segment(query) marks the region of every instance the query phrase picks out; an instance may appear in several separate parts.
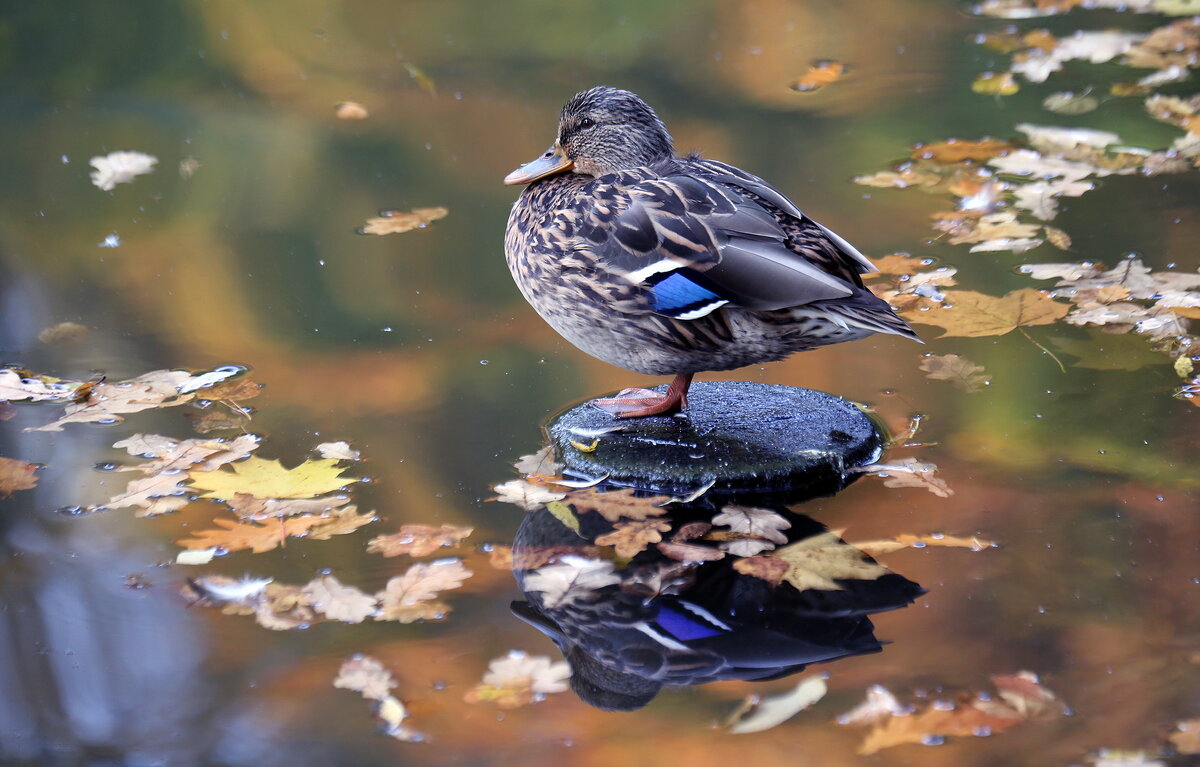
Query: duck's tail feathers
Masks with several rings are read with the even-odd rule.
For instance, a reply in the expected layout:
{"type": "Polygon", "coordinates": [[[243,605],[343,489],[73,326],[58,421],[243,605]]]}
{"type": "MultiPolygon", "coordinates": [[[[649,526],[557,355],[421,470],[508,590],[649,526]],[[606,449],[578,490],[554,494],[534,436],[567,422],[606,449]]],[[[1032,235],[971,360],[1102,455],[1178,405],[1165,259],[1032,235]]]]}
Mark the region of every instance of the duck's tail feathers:
{"type": "Polygon", "coordinates": [[[808,309],[819,309],[820,313],[835,324],[848,329],[857,329],[878,333],[898,335],[918,342],[924,343],[906,322],[896,314],[886,302],[867,291],[862,291],[849,300],[821,302],[808,305],[808,309]]]}

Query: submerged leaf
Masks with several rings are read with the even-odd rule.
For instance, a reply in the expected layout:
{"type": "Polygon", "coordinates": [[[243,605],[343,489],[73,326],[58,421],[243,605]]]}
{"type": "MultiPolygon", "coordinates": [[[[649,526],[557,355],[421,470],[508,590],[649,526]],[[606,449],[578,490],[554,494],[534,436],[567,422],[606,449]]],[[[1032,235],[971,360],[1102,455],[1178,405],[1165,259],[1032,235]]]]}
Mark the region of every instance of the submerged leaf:
{"type": "Polygon", "coordinates": [[[936,380],[944,380],[967,392],[977,392],[991,383],[990,376],[986,375],[984,367],[956,354],[936,355],[929,354],[923,357],[920,363],[920,369],[926,372],[926,377],[936,380]]]}

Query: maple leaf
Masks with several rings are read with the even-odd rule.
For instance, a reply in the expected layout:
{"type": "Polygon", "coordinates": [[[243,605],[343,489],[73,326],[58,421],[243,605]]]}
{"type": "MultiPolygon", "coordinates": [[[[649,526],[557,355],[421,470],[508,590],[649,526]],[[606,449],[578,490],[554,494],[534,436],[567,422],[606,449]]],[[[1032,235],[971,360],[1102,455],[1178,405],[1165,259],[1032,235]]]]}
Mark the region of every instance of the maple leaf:
{"type": "Polygon", "coordinates": [[[230,441],[215,439],[198,439],[178,441],[161,435],[145,434],[136,434],[128,438],[114,443],[112,447],[125,449],[130,455],[154,459],[134,466],[122,467],[123,470],[137,470],[148,474],[179,470],[212,471],[227,463],[244,458],[260,446],[262,440],[256,435],[242,435],[230,441]]]}
{"type": "Polygon", "coordinates": [[[884,486],[893,488],[912,487],[925,489],[939,497],[946,498],[954,494],[945,481],[936,476],[937,465],[931,462],[923,462],[913,458],[905,458],[892,463],[878,463],[860,469],[867,473],[884,478],[884,486]]]}
{"type": "Polygon", "coordinates": [[[732,531],[780,544],[787,543],[788,539],[783,531],[791,528],[791,523],[781,515],[768,509],[731,505],[726,505],[712,520],[712,525],[729,527],[732,531]]]}
{"type": "Polygon", "coordinates": [[[321,522],[308,530],[305,537],[312,540],[329,540],[332,536],[352,533],[360,528],[379,519],[373,510],[359,514],[355,505],[348,505],[333,512],[321,518],[321,522]]]}
{"type": "Polygon", "coordinates": [[[92,157],[88,162],[94,169],[91,174],[92,183],[103,191],[111,191],[119,183],[130,183],[139,175],[151,173],[158,161],[156,157],[137,151],[115,151],[106,155],[92,157]]]}
{"type": "Polygon", "coordinates": [[[367,552],[378,553],[385,557],[393,557],[406,554],[416,557],[426,556],[444,547],[455,546],[471,534],[475,528],[445,525],[439,527],[417,524],[403,525],[398,533],[374,537],[368,542],[367,552]]]}
{"type": "Polygon", "coordinates": [[[275,523],[263,525],[253,523],[245,524],[222,518],[215,518],[212,523],[223,529],[202,530],[194,533],[194,537],[177,540],[176,543],[187,549],[197,549],[220,548],[226,551],[250,550],[254,553],[263,553],[282,545],[286,537],[303,535],[311,528],[324,522],[321,517],[313,516],[284,518],[275,523]]]}
{"type": "Polygon", "coordinates": [[[560,489],[542,484],[536,484],[526,479],[516,479],[497,485],[493,488],[498,495],[495,500],[516,505],[527,511],[535,511],[543,507],[550,502],[563,499],[567,494],[560,489]]]}
{"type": "Polygon", "coordinates": [[[906,318],[913,322],[938,326],[946,331],[941,337],[972,337],[1002,335],[1025,326],[1051,324],[1067,314],[1069,307],[1050,298],[1036,290],[1026,288],[1010,292],[1001,298],[971,291],[950,291],[946,293],[946,306],[926,312],[905,314],[906,318]]]}
{"type": "Polygon", "coordinates": [[[37,466],[20,460],[0,457],[0,499],[9,498],[15,491],[31,489],[37,485],[38,477],[36,476],[37,466]]]}
{"type": "Polygon", "coordinates": [[[885,567],[869,561],[863,552],[840,540],[837,533],[829,531],[773,551],[766,556],[782,560],[789,567],[782,578],[802,592],[807,589],[830,590],[839,590],[843,588],[835,580],[875,580],[889,572],[885,567]]]}
{"type": "Polygon", "coordinates": [[[945,547],[968,548],[975,552],[998,546],[995,542],[975,537],[948,536],[941,534],[918,535],[902,534],[889,539],[861,542],[855,541],[851,545],[872,556],[906,548],[945,547]]]}
{"type": "Polygon", "coordinates": [[[647,519],[645,520],[623,520],[615,523],[613,532],[597,537],[594,542],[601,546],[614,546],[618,556],[624,559],[630,559],[645,549],[648,545],[662,540],[662,533],[669,531],[672,526],[669,521],[658,519],[647,519]]]}
{"type": "Polygon", "coordinates": [[[189,485],[205,492],[200,496],[207,498],[229,498],[239,493],[249,494],[261,498],[310,498],[339,489],[359,480],[340,476],[346,468],[336,466],[339,462],[334,459],[309,460],[293,469],[285,469],[278,460],[252,457],[230,466],[231,470],[193,471],[189,473],[189,485]]]}
{"type": "Polygon", "coordinates": [[[406,623],[421,619],[437,619],[450,609],[441,602],[433,601],[439,592],[460,587],[465,579],[471,576],[472,572],[463,566],[460,559],[446,559],[432,562],[414,564],[403,574],[390,579],[383,590],[376,595],[381,603],[381,613],[377,620],[395,620],[406,623]]]}
{"type": "Polygon", "coordinates": [[[599,589],[619,583],[621,579],[616,574],[612,563],[605,560],[591,559],[573,555],[560,557],[558,562],[540,567],[526,573],[523,582],[524,591],[541,593],[543,606],[551,609],[576,602],[595,593],[599,589]]]}
{"type": "Polygon", "coordinates": [[[343,662],[333,683],[335,688],[346,689],[358,692],[365,698],[373,700],[381,700],[390,695],[390,691],[398,685],[391,672],[386,669],[381,662],[371,656],[356,654],[343,662]]]}
{"type": "Polygon", "coordinates": [[[541,701],[546,695],[566,691],[571,673],[569,665],[564,661],[553,662],[546,656],[530,655],[518,650],[510,650],[506,656],[492,660],[482,682],[464,695],[464,700],[469,703],[490,702],[506,710],[541,701]]]}
{"type": "Polygon", "coordinates": [[[30,428],[29,431],[61,431],[64,425],[70,423],[100,423],[111,424],[123,421],[123,415],[153,408],[178,406],[187,403],[196,397],[193,393],[181,393],[180,389],[194,377],[186,371],[172,370],[158,370],[118,383],[97,382],[82,402],[74,402],[66,406],[64,415],[57,420],[43,426],[30,428]]]}
{"type": "Polygon", "coordinates": [[[669,496],[656,495],[644,497],[639,497],[636,490],[628,488],[604,492],[592,487],[569,491],[562,500],[573,506],[577,513],[596,512],[610,522],[614,523],[623,518],[638,520],[643,520],[649,517],[665,514],[666,510],[663,505],[671,500],[669,496]]]}
{"type": "Polygon", "coordinates": [[[793,82],[788,86],[793,90],[804,93],[814,92],[839,80],[844,76],[846,69],[844,63],[834,60],[824,60],[815,62],[803,76],[793,82]]]}
{"type": "Polygon", "coordinates": [[[361,234],[382,235],[407,232],[414,229],[425,228],[432,222],[445,217],[449,211],[444,207],[434,207],[430,208],[417,208],[410,212],[392,211],[386,211],[378,217],[368,219],[363,227],[359,230],[361,234]]]}
{"type": "Polygon", "coordinates": [[[302,587],[302,592],[315,610],[328,618],[349,623],[359,623],[376,612],[378,605],[376,598],[352,586],[345,585],[332,575],[321,575],[302,587]]]}
{"type": "Polygon", "coordinates": [[[937,355],[928,354],[922,358],[919,367],[931,379],[948,381],[964,391],[975,392],[990,384],[991,380],[983,367],[965,358],[955,354],[937,355]]]}

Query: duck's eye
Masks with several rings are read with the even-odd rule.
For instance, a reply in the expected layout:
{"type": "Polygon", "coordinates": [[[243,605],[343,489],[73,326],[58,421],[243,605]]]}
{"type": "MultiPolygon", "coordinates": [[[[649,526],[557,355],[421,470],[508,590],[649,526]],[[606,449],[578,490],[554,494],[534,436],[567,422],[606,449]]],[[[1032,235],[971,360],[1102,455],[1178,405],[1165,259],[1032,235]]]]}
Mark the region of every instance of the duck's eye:
{"type": "Polygon", "coordinates": [[[594,127],[596,123],[593,119],[586,117],[581,119],[579,123],[579,128],[584,129],[588,129],[594,127]]]}

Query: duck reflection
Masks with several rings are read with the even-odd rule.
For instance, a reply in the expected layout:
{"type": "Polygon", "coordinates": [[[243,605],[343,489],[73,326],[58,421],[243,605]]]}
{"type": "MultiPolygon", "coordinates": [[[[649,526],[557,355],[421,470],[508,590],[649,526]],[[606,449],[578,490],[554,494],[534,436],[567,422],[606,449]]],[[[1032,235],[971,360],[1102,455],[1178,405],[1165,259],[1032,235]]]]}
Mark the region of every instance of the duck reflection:
{"type": "Polygon", "coordinates": [[[572,495],[525,515],[512,547],[514,575],[527,600],[511,603],[514,614],[552,638],[571,666],[573,690],[587,703],[605,710],[635,710],[649,703],[664,686],[683,686],[722,680],[772,680],[796,673],[812,664],[881,650],[869,614],[906,606],[925,591],[918,584],[886,569],[841,540],[818,521],[780,505],[741,507],[736,496],[671,504],[664,508],[634,501],[638,494],[629,489],[593,487],[572,507],[572,495]]]}

